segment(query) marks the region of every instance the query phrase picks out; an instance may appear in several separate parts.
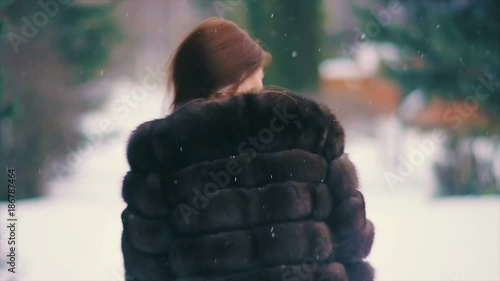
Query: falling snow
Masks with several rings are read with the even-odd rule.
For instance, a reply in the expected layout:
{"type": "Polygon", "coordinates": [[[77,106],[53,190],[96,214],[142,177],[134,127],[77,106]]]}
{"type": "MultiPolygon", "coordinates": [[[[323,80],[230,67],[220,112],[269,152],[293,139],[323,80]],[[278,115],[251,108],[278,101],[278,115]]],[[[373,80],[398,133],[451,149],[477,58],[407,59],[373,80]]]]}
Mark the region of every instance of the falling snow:
{"type": "MultiPolygon", "coordinates": [[[[367,215],[374,223],[377,229],[375,241],[369,260],[377,270],[378,280],[462,280],[500,280],[498,268],[500,261],[500,211],[497,197],[432,198],[423,187],[433,187],[431,172],[421,167],[413,177],[405,178],[407,184],[399,191],[389,192],[383,176],[387,168],[383,161],[385,156],[373,138],[366,139],[352,137],[345,148],[359,172],[361,187],[366,201],[367,215]],[[452,255],[458,248],[467,255],[452,255]],[[419,242],[415,242],[415,235],[418,231],[419,242]]],[[[94,151],[80,167],[78,173],[50,187],[55,191],[47,197],[20,202],[19,209],[23,211],[23,231],[19,231],[19,240],[24,246],[19,248],[19,258],[26,268],[19,271],[18,280],[122,280],[124,273],[119,239],[122,229],[120,214],[125,205],[120,195],[120,185],[124,175],[129,168],[123,153],[126,140],[131,130],[141,122],[155,117],[150,109],[159,101],[151,99],[144,110],[138,110],[119,129],[119,137],[100,146],[96,146],[94,151]],[[43,226],[47,229],[46,235],[32,235],[43,226]],[[74,243],[75,232],[82,236],[80,243],[74,243]],[[58,264],[58,270],[50,269],[53,264],[58,264]],[[101,245],[101,247],[88,247],[88,245],[101,245]]],[[[414,133],[415,147],[401,139],[402,153],[413,152],[427,135],[414,133]]],[[[6,205],[0,203],[0,209],[6,209],[6,205]]],[[[113,114],[109,108],[107,114],[113,114]]]]}

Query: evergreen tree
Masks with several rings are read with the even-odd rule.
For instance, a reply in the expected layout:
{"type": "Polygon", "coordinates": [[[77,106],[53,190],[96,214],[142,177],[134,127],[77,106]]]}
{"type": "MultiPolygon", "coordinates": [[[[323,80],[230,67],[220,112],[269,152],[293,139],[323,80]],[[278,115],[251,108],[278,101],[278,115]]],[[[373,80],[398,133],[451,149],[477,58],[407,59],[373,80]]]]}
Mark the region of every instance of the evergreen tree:
{"type": "Polygon", "coordinates": [[[402,14],[392,17],[388,23],[378,17],[376,12],[378,8],[394,4],[394,0],[373,0],[368,7],[354,7],[363,22],[363,26],[368,27],[368,22],[379,23],[378,28],[374,28],[372,32],[365,32],[366,39],[377,42],[389,42],[398,47],[403,61],[396,65],[389,65],[387,69],[389,75],[397,80],[403,88],[403,93],[407,94],[418,88],[429,96],[438,96],[453,100],[473,99],[480,84],[483,88],[479,95],[485,96],[489,93],[488,97],[482,100],[478,97],[481,109],[494,118],[498,118],[500,107],[498,80],[500,82],[500,18],[498,14],[500,10],[500,2],[495,0],[472,0],[468,1],[450,0],[426,0],[422,1],[408,0],[401,0],[396,2],[402,7],[402,14]],[[488,81],[488,88],[483,84],[488,81]],[[496,82],[496,87],[490,86],[496,82]]]}
{"type": "MultiPolygon", "coordinates": [[[[1,73],[0,98],[2,102],[0,109],[0,154],[2,168],[11,167],[16,169],[19,176],[16,182],[18,199],[38,196],[44,193],[44,184],[55,176],[65,176],[78,167],[76,162],[68,163],[82,152],[82,139],[88,135],[80,131],[79,120],[84,113],[99,108],[106,96],[91,97],[86,87],[92,79],[103,74],[103,68],[109,59],[112,45],[121,38],[121,31],[112,14],[115,4],[89,4],[84,1],[60,0],[34,0],[8,1],[2,0],[0,8],[0,24],[2,28],[0,44],[1,73]]],[[[5,188],[0,191],[0,200],[5,198],[5,188]]]]}
{"type": "Polygon", "coordinates": [[[318,88],[318,65],[321,58],[320,44],[322,40],[323,32],[322,27],[321,0],[213,0],[209,1],[203,0],[195,0],[195,4],[207,16],[213,16],[215,11],[216,16],[231,20],[248,30],[253,38],[257,38],[266,50],[272,54],[272,63],[265,70],[264,84],[287,88],[296,91],[312,92],[318,88]]]}
{"type": "MultiPolygon", "coordinates": [[[[13,101],[7,100],[6,94],[4,90],[4,81],[6,77],[5,71],[2,69],[0,64],[0,120],[4,118],[11,118],[15,116],[15,104],[13,101]]],[[[0,39],[4,37],[6,33],[7,28],[6,26],[6,22],[4,18],[0,17],[0,39]]],[[[12,4],[13,0],[7,0],[0,2],[0,11],[5,7],[12,4]]]]}
{"type": "Polygon", "coordinates": [[[444,147],[444,160],[434,165],[440,195],[454,195],[500,193],[498,175],[494,164],[500,143],[498,136],[500,105],[500,18],[498,14],[500,10],[500,2],[495,0],[472,0],[468,1],[454,0],[401,0],[397,1],[383,0],[370,1],[368,7],[355,6],[355,11],[359,16],[365,28],[372,27],[363,34],[368,41],[392,43],[399,51],[401,59],[396,63],[387,63],[386,74],[395,79],[402,87],[404,95],[419,88],[428,98],[437,97],[460,102],[467,106],[460,108],[450,107],[442,117],[446,122],[456,118],[465,119],[474,114],[483,113],[488,117],[489,123],[485,130],[464,125],[466,122],[451,122],[447,131],[448,137],[444,147]],[[401,5],[401,14],[383,18],[379,16],[378,10],[390,5],[401,5]],[[478,147],[483,146],[485,137],[491,151],[482,155],[477,155],[478,147]],[[482,135],[481,140],[476,136],[482,135]]]}
{"type": "Polygon", "coordinates": [[[322,32],[321,25],[321,15],[320,10],[322,2],[318,0],[303,1],[299,0],[247,0],[246,4],[248,9],[248,27],[253,36],[259,39],[263,45],[273,56],[273,62],[266,70],[265,83],[284,87],[297,91],[312,91],[317,88],[318,78],[319,49],[322,32]]]}

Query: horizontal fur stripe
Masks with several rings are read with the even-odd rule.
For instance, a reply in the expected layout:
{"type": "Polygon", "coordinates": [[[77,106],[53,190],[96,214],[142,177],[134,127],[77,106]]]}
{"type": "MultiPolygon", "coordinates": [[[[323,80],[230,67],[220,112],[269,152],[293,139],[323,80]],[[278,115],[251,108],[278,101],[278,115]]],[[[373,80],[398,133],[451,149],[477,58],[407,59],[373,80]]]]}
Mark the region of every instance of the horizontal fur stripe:
{"type": "Polygon", "coordinates": [[[171,209],[166,201],[165,188],[160,183],[160,176],[154,173],[144,174],[140,174],[129,171],[124,178],[122,185],[122,196],[125,202],[133,209],[143,216],[150,217],[165,217],[169,215],[171,209]]]}
{"type": "Polygon", "coordinates": [[[186,168],[176,173],[168,174],[128,172],[123,182],[122,194],[125,202],[146,216],[166,216],[169,212],[168,206],[176,206],[182,201],[195,198],[195,189],[203,194],[211,193],[211,190],[235,187],[257,187],[272,183],[286,182],[290,180],[304,182],[319,183],[325,180],[326,174],[326,163],[320,156],[301,150],[287,150],[273,153],[257,153],[249,162],[248,155],[242,155],[232,158],[219,159],[214,161],[199,163],[186,168]],[[283,163],[288,163],[284,167],[283,163]]]}
{"type": "MultiPolygon", "coordinates": [[[[288,181],[293,180],[304,182],[321,182],[326,178],[325,163],[319,156],[300,150],[291,150],[265,154],[257,154],[251,165],[245,166],[240,173],[236,178],[228,173],[227,177],[221,174],[229,161],[233,160],[243,162],[244,156],[217,160],[215,164],[207,162],[189,167],[172,175],[162,175],[155,173],[144,174],[131,171],[127,173],[123,182],[122,194],[125,202],[145,216],[150,217],[166,217],[169,213],[169,203],[176,207],[181,201],[195,197],[193,191],[196,186],[200,192],[206,193],[204,187],[209,183],[214,183],[219,189],[235,186],[247,186],[251,187],[262,186],[267,183],[288,181]],[[287,167],[281,168],[283,163],[287,163],[287,167]],[[217,176],[211,177],[211,171],[217,176]],[[251,166],[259,166],[262,168],[255,168],[251,166]]],[[[329,173],[330,177],[326,183],[333,197],[337,201],[347,199],[358,187],[356,171],[346,154],[332,162],[329,173]]],[[[206,190],[213,190],[209,186],[206,190]]]]}
{"type": "Polygon", "coordinates": [[[370,220],[366,220],[366,224],[357,232],[345,238],[338,241],[336,257],[336,261],[347,262],[358,262],[367,257],[371,250],[373,244],[375,232],[374,225],[370,220]]]}
{"type": "Polygon", "coordinates": [[[126,270],[125,281],[170,281],[176,280],[176,277],[171,270],[171,267],[168,255],[151,255],[139,251],[132,246],[126,230],[122,234],[121,246],[124,257],[124,265],[126,270]]]}
{"type": "Polygon", "coordinates": [[[271,153],[259,153],[250,159],[243,155],[232,158],[227,158],[212,162],[205,162],[192,166],[177,173],[165,177],[163,184],[170,187],[168,190],[175,190],[170,196],[177,196],[176,200],[189,198],[193,196],[193,189],[197,187],[200,192],[207,188],[224,189],[230,187],[256,187],[271,183],[290,181],[318,183],[325,180],[326,172],[326,163],[320,156],[309,153],[305,151],[295,149],[271,153]],[[287,166],[282,164],[287,162],[287,166]]]}
{"type": "Polygon", "coordinates": [[[127,236],[134,248],[147,253],[168,253],[172,245],[174,238],[172,231],[166,222],[158,219],[146,219],[136,215],[127,209],[125,209],[122,214],[122,219],[124,226],[124,230],[127,234],[127,236]]]}
{"type": "Polygon", "coordinates": [[[326,198],[330,196],[325,185],[288,181],[283,183],[276,183],[257,188],[238,188],[222,190],[211,196],[201,203],[188,200],[172,211],[172,226],[180,233],[188,234],[219,231],[226,231],[232,229],[242,228],[269,223],[276,223],[310,218],[318,220],[325,220],[331,211],[331,200],[318,200],[318,198],[326,198]]]}
{"type": "Polygon", "coordinates": [[[354,165],[350,160],[347,154],[344,154],[329,163],[329,167],[327,184],[330,190],[333,197],[334,202],[336,203],[345,199],[351,196],[353,192],[359,188],[359,184],[356,169],[354,165]]]}
{"type": "Polygon", "coordinates": [[[299,265],[285,265],[251,271],[231,275],[224,277],[196,277],[180,278],[176,281],[253,281],[257,280],[262,281],[338,281],[349,281],[347,274],[343,265],[335,262],[331,263],[323,264],[316,262],[313,258],[307,259],[308,263],[299,265]]]}
{"type": "Polygon", "coordinates": [[[375,279],[375,269],[367,262],[356,262],[354,263],[350,263],[344,264],[346,270],[349,277],[349,281],[374,281],[375,279]]]}
{"type": "Polygon", "coordinates": [[[356,232],[363,227],[366,221],[366,216],[365,203],[364,198],[361,192],[356,190],[352,192],[351,196],[337,203],[335,208],[330,217],[328,223],[332,228],[333,232],[340,238],[342,238],[352,234],[356,232]]]}
{"type": "Polygon", "coordinates": [[[132,133],[127,146],[127,158],[132,171],[173,173],[195,163],[247,153],[272,152],[296,148],[322,155],[329,162],[342,154],[344,149],[344,131],[334,115],[314,102],[297,96],[271,93],[257,95],[253,94],[237,95],[226,101],[205,101],[192,103],[164,119],[158,119],[142,124],[132,133]]]}
{"type": "Polygon", "coordinates": [[[280,224],[268,227],[255,228],[245,231],[222,232],[218,234],[180,240],[175,242],[170,257],[173,269],[178,276],[187,276],[211,273],[228,273],[255,268],[272,266],[282,264],[296,264],[308,257],[320,256],[324,257],[332,255],[332,237],[328,228],[324,223],[310,222],[306,221],[280,224]]]}

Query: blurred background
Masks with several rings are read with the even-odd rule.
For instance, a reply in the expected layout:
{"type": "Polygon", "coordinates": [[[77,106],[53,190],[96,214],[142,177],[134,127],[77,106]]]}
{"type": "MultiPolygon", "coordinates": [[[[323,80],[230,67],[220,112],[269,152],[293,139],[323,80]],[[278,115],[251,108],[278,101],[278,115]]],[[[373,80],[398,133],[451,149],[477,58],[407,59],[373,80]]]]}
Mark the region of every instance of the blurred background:
{"type": "Polygon", "coordinates": [[[0,280],[123,280],[123,268],[120,248],[121,212],[125,206],[120,196],[121,181],[128,169],[125,154],[127,137],[134,128],[143,122],[168,114],[169,97],[165,92],[165,67],[172,52],[186,34],[200,21],[213,16],[233,20],[245,29],[273,55],[272,64],[266,69],[265,84],[281,86],[327,104],[343,123],[347,133],[347,152],[357,167],[367,205],[367,215],[376,225],[376,240],[369,260],[377,270],[377,280],[500,280],[500,114],[500,2],[495,0],[307,0],[0,0],[0,159],[2,168],[0,196],[0,280]],[[15,168],[17,233],[16,274],[7,272],[7,167],[15,168]]]}

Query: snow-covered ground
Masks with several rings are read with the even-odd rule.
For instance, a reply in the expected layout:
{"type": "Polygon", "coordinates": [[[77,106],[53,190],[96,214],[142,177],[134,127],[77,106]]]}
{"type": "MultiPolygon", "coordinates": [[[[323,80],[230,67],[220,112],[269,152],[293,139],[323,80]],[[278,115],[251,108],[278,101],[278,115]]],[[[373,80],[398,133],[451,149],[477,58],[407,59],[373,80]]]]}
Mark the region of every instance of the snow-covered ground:
{"type": "Polygon", "coordinates": [[[430,169],[427,164],[416,167],[415,173],[394,189],[390,188],[384,177],[384,173],[392,169],[384,169],[381,163],[382,155],[372,139],[359,139],[348,142],[347,151],[358,169],[361,183],[367,206],[367,215],[374,222],[376,229],[376,239],[369,259],[377,270],[377,280],[384,281],[429,280],[455,281],[462,280],[474,281],[491,280],[500,281],[500,200],[498,196],[485,197],[433,198],[431,194],[433,183],[430,176],[430,169]]]}
{"type": "MultiPolygon", "coordinates": [[[[357,167],[366,199],[368,217],[374,221],[376,228],[376,240],[369,259],[377,270],[377,281],[430,280],[456,281],[461,280],[500,280],[500,197],[481,197],[434,199],[430,194],[433,184],[429,166],[431,159],[427,159],[415,168],[413,173],[391,188],[384,176],[387,172],[395,173],[396,167],[388,168],[384,146],[379,137],[370,138],[354,135],[349,136],[346,150],[357,167]]],[[[123,268],[120,247],[121,222],[120,214],[125,206],[120,197],[121,180],[128,168],[125,158],[126,139],[131,130],[140,123],[159,116],[162,94],[149,92],[144,100],[129,108],[129,114],[125,119],[109,108],[88,118],[85,126],[92,126],[107,117],[116,125],[118,136],[95,145],[75,169],[75,173],[71,177],[53,182],[51,195],[44,198],[19,202],[17,206],[19,220],[17,233],[18,251],[16,280],[62,280],[66,281],[87,280],[123,280],[123,268]]],[[[6,207],[3,203],[0,207],[3,238],[6,207]]],[[[119,99],[131,87],[121,87],[112,101],[119,99]]],[[[12,274],[0,270],[0,281],[9,280],[12,274]]],[[[411,144],[407,145],[403,142],[400,148],[404,153],[415,149],[411,144]]],[[[2,255],[4,257],[6,241],[1,240],[2,255]]]]}

